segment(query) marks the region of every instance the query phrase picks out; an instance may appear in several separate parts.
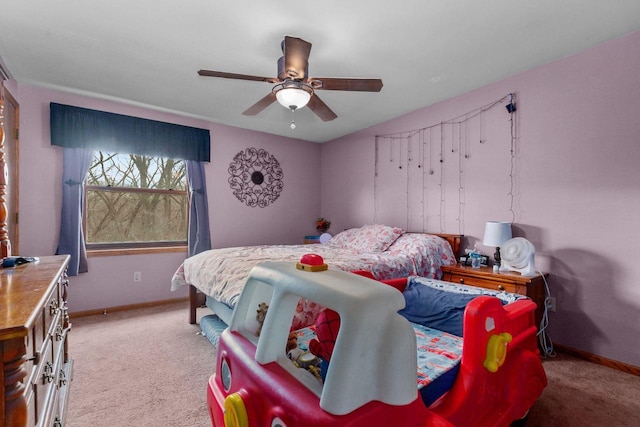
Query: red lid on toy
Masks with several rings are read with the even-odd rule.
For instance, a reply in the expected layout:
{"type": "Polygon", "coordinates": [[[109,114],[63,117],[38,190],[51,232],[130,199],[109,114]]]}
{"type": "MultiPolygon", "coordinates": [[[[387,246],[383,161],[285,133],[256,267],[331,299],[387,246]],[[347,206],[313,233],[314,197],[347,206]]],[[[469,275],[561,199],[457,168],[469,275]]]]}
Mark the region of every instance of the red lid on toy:
{"type": "Polygon", "coordinates": [[[323,259],[320,255],[314,254],[306,254],[301,257],[300,262],[300,263],[313,266],[316,266],[324,264],[324,260],[323,259]]]}
{"type": "Polygon", "coordinates": [[[317,272],[318,271],[324,271],[328,269],[327,263],[326,265],[323,259],[320,255],[314,254],[306,254],[301,257],[300,261],[296,265],[297,269],[307,271],[317,272]]]}

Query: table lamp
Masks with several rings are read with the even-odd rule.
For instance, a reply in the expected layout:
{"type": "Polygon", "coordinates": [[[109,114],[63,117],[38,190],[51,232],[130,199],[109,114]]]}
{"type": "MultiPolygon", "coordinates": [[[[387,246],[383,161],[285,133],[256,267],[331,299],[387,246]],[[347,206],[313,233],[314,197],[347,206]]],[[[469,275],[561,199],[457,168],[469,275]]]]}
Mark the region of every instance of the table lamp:
{"type": "Polygon", "coordinates": [[[483,241],[483,245],[496,247],[496,250],[494,254],[495,264],[499,269],[500,271],[504,271],[501,264],[500,246],[507,241],[512,238],[511,223],[507,222],[489,221],[486,223],[483,241]]]}

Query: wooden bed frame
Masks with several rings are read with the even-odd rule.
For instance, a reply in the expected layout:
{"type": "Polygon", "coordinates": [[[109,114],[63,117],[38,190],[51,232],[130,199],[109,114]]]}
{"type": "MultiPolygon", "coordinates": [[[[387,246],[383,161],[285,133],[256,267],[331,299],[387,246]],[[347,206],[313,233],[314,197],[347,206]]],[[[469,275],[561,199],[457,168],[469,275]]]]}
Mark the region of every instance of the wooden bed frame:
{"type": "MultiPolygon", "coordinates": [[[[198,307],[202,307],[205,305],[206,295],[198,291],[196,287],[192,285],[189,285],[189,324],[196,324],[196,311],[198,307]]],[[[436,235],[446,240],[451,245],[454,255],[457,257],[459,253],[462,242],[463,235],[457,234],[435,233],[428,233],[436,235]]]]}

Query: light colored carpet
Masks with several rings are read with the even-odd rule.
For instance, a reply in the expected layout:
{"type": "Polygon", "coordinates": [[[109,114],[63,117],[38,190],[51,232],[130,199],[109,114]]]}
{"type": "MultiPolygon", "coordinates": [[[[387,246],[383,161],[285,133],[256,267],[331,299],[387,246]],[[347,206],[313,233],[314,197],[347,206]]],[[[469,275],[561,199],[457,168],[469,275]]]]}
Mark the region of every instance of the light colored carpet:
{"type": "MultiPolygon", "coordinates": [[[[188,324],[187,303],[179,303],[124,312],[72,319],[73,326],[69,338],[69,352],[74,361],[74,373],[70,393],[66,427],[129,427],[161,426],[192,427],[211,426],[206,403],[206,383],[214,370],[215,350],[206,338],[197,334],[199,326],[188,324]]],[[[203,309],[198,318],[207,311],[203,309]]]]}
{"type": "MultiPolygon", "coordinates": [[[[109,426],[128,427],[162,426],[177,427],[200,427],[211,426],[206,405],[206,383],[214,368],[215,350],[206,338],[197,334],[199,326],[188,324],[187,303],[176,303],[162,306],[75,319],[69,340],[70,352],[75,361],[67,421],[67,427],[109,426]]],[[[565,355],[543,361],[549,384],[530,413],[526,427],[568,426],[593,427],[605,426],[609,427],[640,426],[640,377],[624,373],[565,355]]],[[[198,318],[209,313],[208,309],[199,309],[198,318]]]]}

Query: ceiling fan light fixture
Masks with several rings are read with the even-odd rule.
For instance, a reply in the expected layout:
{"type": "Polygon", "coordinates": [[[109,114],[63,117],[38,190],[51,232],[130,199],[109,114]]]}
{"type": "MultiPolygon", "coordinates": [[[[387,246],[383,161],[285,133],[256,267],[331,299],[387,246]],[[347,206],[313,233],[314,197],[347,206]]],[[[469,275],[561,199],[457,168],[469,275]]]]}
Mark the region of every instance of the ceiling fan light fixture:
{"type": "Polygon", "coordinates": [[[313,93],[313,88],[309,85],[305,83],[292,81],[287,81],[277,84],[272,90],[280,104],[284,107],[291,110],[296,110],[302,108],[307,105],[313,93]]]}
{"type": "MultiPolygon", "coordinates": [[[[276,101],[291,111],[293,117],[296,110],[308,106],[311,111],[324,122],[332,121],[338,117],[320,98],[314,91],[319,90],[373,92],[379,92],[383,85],[381,79],[367,78],[333,78],[329,77],[317,78],[308,78],[309,56],[311,48],[311,43],[296,37],[286,36],[281,44],[283,55],[278,61],[277,66],[278,73],[276,77],[269,77],[249,75],[202,69],[197,72],[201,76],[261,82],[272,84],[272,92],[260,99],[241,114],[248,116],[255,116],[276,101]]],[[[293,121],[292,127],[296,125],[293,121]]]]}

